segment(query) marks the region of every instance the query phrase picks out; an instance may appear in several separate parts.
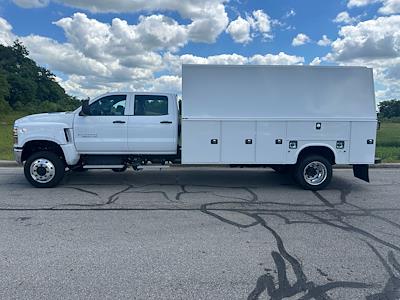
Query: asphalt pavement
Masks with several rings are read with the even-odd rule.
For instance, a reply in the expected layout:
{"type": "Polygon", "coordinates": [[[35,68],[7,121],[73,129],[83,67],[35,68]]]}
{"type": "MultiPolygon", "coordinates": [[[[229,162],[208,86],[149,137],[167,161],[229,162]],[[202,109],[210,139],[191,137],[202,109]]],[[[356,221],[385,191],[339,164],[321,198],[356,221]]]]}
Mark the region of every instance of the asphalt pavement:
{"type": "Polygon", "coordinates": [[[329,188],[319,193],[298,189],[289,176],[279,175],[268,169],[188,168],[172,168],[167,170],[117,173],[107,170],[68,174],[59,187],[51,189],[35,189],[27,183],[20,168],[0,168],[0,299],[323,299],[366,300],[400,299],[400,169],[371,169],[371,183],[365,183],[353,177],[350,169],[334,169],[334,178],[329,188]]]}

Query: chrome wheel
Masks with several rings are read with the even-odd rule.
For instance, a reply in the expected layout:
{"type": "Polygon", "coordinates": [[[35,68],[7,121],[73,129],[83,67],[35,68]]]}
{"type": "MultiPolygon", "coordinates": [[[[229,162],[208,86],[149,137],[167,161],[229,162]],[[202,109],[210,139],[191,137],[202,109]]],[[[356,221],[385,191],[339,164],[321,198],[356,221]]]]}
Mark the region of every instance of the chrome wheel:
{"type": "Polygon", "coordinates": [[[306,165],[303,172],[304,179],[307,183],[313,186],[316,186],[321,184],[327,179],[328,173],[327,167],[322,163],[318,161],[313,161],[306,165]]]}
{"type": "Polygon", "coordinates": [[[47,183],[51,181],[55,176],[55,167],[53,163],[47,159],[43,158],[38,158],[31,163],[30,170],[30,174],[33,180],[40,183],[47,183]]]}

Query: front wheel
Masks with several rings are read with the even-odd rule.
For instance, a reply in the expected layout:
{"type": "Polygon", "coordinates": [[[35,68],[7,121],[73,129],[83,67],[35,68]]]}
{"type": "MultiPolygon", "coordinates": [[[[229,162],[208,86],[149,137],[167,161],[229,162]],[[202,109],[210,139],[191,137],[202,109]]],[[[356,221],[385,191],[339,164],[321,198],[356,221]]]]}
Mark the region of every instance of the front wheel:
{"type": "Polygon", "coordinates": [[[316,155],[312,155],[303,158],[298,162],[295,168],[294,175],[296,180],[304,189],[309,190],[315,190],[313,191],[324,189],[330,182],[332,178],[332,166],[330,162],[325,158],[321,156],[316,155]]]}
{"type": "Polygon", "coordinates": [[[41,151],[31,155],[27,160],[24,166],[24,173],[27,180],[34,186],[40,188],[50,188],[56,186],[62,179],[64,175],[65,171],[65,165],[61,158],[52,152],[45,151],[41,151]]]}

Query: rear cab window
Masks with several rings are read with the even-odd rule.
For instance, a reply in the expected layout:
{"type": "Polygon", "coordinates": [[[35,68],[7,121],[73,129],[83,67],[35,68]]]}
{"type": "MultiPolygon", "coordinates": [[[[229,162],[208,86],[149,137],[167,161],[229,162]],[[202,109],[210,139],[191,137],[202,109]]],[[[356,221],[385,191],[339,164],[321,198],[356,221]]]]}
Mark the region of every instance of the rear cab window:
{"type": "Polygon", "coordinates": [[[159,95],[135,95],[134,106],[134,116],[159,116],[168,115],[168,97],[159,95]]]}

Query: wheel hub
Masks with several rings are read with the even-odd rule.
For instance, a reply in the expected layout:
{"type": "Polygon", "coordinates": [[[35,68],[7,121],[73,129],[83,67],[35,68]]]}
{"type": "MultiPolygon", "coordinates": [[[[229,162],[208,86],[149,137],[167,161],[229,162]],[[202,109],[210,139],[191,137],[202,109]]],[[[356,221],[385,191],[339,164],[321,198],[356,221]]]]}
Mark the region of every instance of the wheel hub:
{"type": "Polygon", "coordinates": [[[38,159],[37,159],[31,164],[30,169],[30,174],[33,179],[38,182],[43,183],[47,183],[51,181],[54,177],[55,175],[55,168],[52,162],[44,158],[40,158],[38,159]]]}
{"type": "Polygon", "coordinates": [[[322,184],[326,179],[328,174],[328,172],[326,166],[322,163],[318,161],[313,161],[306,166],[303,173],[304,179],[307,183],[314,186],[322,184]]]}
{"type": "Polygon", "coordinates": [[[38,175],[43,176],[46,174],[46,168],[41,166],[37,168],[37,171],[38,175]]]}

